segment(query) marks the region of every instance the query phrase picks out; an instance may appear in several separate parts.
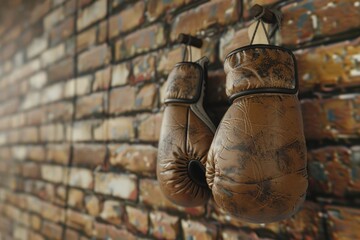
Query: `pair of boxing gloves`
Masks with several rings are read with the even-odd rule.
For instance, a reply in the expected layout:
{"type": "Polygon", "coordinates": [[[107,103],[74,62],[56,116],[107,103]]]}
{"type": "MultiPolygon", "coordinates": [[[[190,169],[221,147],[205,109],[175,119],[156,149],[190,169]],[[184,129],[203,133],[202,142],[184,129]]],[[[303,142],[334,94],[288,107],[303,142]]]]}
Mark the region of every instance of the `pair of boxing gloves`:
{"type": "Polygon", "coordinates": [[[298,87],[295,58],[291,51],[281,47],[257,44],[237,49],[228,54],[223,65],[226,75],[226,93],[230,100],[231,105],[223,117],[217,129],[211,121],[203,107],[204,92],[207,76],[207,59],[203,58],[195,62],[179,62],[169,75],[165,97],[165,107],[158,150],[157,177],[161,188],[165,196],[174,203],[186,207],[191,207],[205,204],[212,194],[217,205],[231,215],[246,221],[256,223],[264,223],[282,220],[291,216],[297,211],[305,199],[308,183],[306,165],[306,150],[300,106],[297,96],[298,87]]]}

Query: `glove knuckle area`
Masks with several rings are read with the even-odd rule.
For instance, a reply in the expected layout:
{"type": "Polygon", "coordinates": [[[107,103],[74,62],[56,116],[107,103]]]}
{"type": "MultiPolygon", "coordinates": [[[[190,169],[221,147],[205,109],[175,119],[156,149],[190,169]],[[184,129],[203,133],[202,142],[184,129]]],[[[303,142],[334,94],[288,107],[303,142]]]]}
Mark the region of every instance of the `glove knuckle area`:
{"type": "Polygon", "coordinates": [[[265,95],[239,98],[232,104],[223,118],[213,142],[212,149],[214,161],[214,169],[209,169],[209,176],[213,174],[212,189],[215,201],[231,214],[251,222],[269,222],[281,220],[295,213],[305,198],[307,186],[306,157],[306,147],[303,133],[301,116],[298,101],[294,95],[265,95]]]}

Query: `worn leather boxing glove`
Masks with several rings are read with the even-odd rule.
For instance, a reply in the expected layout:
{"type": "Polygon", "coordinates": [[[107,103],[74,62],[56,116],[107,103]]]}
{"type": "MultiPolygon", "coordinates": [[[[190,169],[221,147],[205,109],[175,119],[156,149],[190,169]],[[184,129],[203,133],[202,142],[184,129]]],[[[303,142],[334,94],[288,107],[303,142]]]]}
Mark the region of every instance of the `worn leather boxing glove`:
{"type": "Polygon", "coordinates": [[[206,170],[207,181],[217,204],[230,214],[246,221],[256,223],[264,223],[282,220],[294,214],[304,201],[308,184],[306,165],[306,150],[300,106],[297,96],[298,87],[297,83],[296,64],[294,56],[289,50],[275,46],[258,44],[237,49],[228,54],[225,60],[224,67],[226,75],[226,92],[232,103],[219,125],[209,152],[206,170]]]}
{"type": "Polygon", "coordinates": [[[213,138],[215,127],[204,110],[203,105],[203,100],[205,85],[207,74],[206,70],[207,58],[203,58],[196,62],[182,62],[177,64],[168,77],[167,84],[168,84],[165,95],[165,106],[158,149],[157,170],[157,177],[162,191],[166,197],[174,203],[182,206],[189,207],[200,205],[206,203],[211,194],[206,181],[205,173],[205,169],[207,158],[207,154],[213,138]]]}

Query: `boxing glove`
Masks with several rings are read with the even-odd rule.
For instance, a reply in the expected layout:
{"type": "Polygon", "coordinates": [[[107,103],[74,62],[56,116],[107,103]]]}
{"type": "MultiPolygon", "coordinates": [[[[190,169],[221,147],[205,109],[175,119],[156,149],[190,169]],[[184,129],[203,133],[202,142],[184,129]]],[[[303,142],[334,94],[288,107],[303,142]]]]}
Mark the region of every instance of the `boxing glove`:
{"type": "Polygon", "coordinates": [[[226,75],[226,93],[232,103],[219,125],[210,148],[206,169],[206,178],[217,205],[232,215],[246,221],[256,223],[265,223],[282,220],[296,213],[304,200],[308,184],[306,165],[306,146],[303,131],[303,125],[300,106],[297,96],[298,85],[297,81],[296,64],[294,56],[289,50],[276,46],[257,44],[237,49],[228,54],[224,63],[224,68],[226,75]]]}
{"type": "Polygon", "coordinates": [[[162,191],[167,198],[174,203],[186,207],[191,207],[201,205],[207,201],[211,194],[206,181],[205,173],[205,169],[207,158],[207,154],[213,138],[215,127],[204,110],[203,105],[203,101],[205,85],[207,74],[206,70],[207,58],[203,58],[196,62],[182,62],[177,64],[171,72],[167,81],[167,86],[165,94],[165,106],[158,148],[157,169],[157,177],[162,191]]]}

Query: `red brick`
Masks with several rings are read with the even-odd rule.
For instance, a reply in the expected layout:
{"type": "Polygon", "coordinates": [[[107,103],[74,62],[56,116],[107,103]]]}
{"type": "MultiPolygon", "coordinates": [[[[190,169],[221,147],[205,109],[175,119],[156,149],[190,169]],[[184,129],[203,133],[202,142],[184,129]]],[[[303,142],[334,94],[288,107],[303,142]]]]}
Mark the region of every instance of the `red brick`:
{"type": "Polygon", "coordinates": [[[303,91],[309,91],[316,87],[319,87],[326,91],[346,87],[360,85],[360,72],[357,67],[356,63],[360,57],[359,53],[360,49],[360,38],[354,39],[356,40],[341,42],[336,44],[324,46],[297,51],[296,53],[298,68],[298,78],[300,82],[300,89],[303,91]]]}
{"type": "Polygon", "coordinates": [[[156,107],[157,102],[158,98],[157,99],[158,93],[158,89],[156,85],[154,84],[150,84],[146,85],[141,88],[136,96],[135,103],[135,109],[140,110],[151,110],[156,107]]]}
{"type": "Polygon", "coordinates": [[[312,40],[312,39],[324,36],[329,36],[358,28],[360,25],[360,7],[355,4],[356,0],[342,1],[337,0],[332,2],[307,0],[300,3],[293,3],[282,8],[283,17],[281,35],[281,43],[288,45],[295,45],[312,40]]]}
{"type": "Polygon", "coordinates": [[[150,55],[145,55],[147,56],[142,56],[134,59],[133,62],[133,73],[134,77],[131,81],[135,83],[150,80],[155,76],[155,62],[156,60],[154,56],[150,55]]]}
{"type": "Polygon", "coordinates": [[[119,113],[128,112],[134,109],[135,107],[135,98],[136,88],[131,86],[126,86],[124,87],[112,89],[110,93],[109,104],[109,113],[119,113]]]}
{"type": "Polygon", "coordinates": [[[159,140],[161,124],[162,122],[162,113],[158,113],[156,114],[147,114],[139,115],[138,120],[139,124],[138,125],[138,138],[145,141],[157,141],[159,140]]]}
{"type": "Polygon", "coordinates": [[[77,67],[79,72],[83,72],[95,69],[99,67],[107,64],[110,62],[111,58],[110,52],[108,46],[105,44],[101,44],[103,45],[98,46],[87,51],[79,55],[79,60],[78,65],[77,67]]]}
{"type": "Polygon", "coordinates": [[[107,94],[106,92],[99,92],[101,93],[96,93],[86,96],[77,99],[76,104],[76,118],[82,118],[86,116],[92,115],[99,114],[103,113],[105,105],[107,94]]]}
{"type": "Polygon", "coordinates": [[[337,240],[344,239],[360,239],[360,232],[358,231],[358,227],[360,223],[360,212],[358,209],[346,207],[328,206],[326,208],[328,218],[327,221],[327,225],[331,239],[337,240]]]}
{"type": "Polygon", "coordinates": [[[76,166],[82,166],[89,167],[93,169],[94,169],[99,166],[100,166],[104,163],[106,154],[106,147],[105,145],[93,144],[75,144],[73,150],[73,164],[76,166]]]}
{"type": "Polygon", "coordinates": [[[69,57],[51,66],[48,70],[48,80],[51,82],[68,79],[73,77],[74,75],[74,61],[72,57],[69,57]]]}
{"type": "Polygon", "coordinates": [[[137,54],[145,52],[162,46],[166,43],[166,39],[165,39],[163,26],[160,24],[155,24],[145,28],[144,28],[128,35],[121,39],[116,42],[115,47],[115,52],[116,60],[119,60],[123,59],[128,58],[137,54]]]}
{"type": "Polygon", "coordinates": [[[110,145],[110,165],[118,167],[137,173],[137,174],[155,176],[156,167],[157,151],[155,147],[144,145],[133,145],[124,144],[120,145],[110,145]]]}
{"type": "Polygon", "coordinates": [[[172,41],[175,41],[180,33],[185,33],[189,34],[194,35],[200,31],[205,29],[209,27],[213,24],[226,25],[234,22],[238,20],[238,1],[232,0],[227,0],[225,1],[213,1],[203,4],[196,8],[185,12],[177,16],[173,22],[170,36],[172,41]],[[196,21],[193,20],[196,19],[196,21]]]}
{"type": "Polygon", "coordinates": [[[111,17],[109,21],[109,29],[112,31],[109,31],[109,38],[113,38],[121,33],[126,32],[136,27],[141,25],[144,21],[144,15],[145,3],[146,2],[140,1],[130,7],[111,17]]]}
{"type": "Polygon", "coordinates": [[[68,38],[72,35],[74,31],[75,23],[74,17],[68,17],[63,21],[52,29],[50,33],[50,41],[51,45],[55,45],[60,42],[68,38]]]}
{"type": "Polygon", "coordinates": [[[110,66],[108,67],[100,70],[95,73],[95,78],[92,89],[93,91],[106,90],[110,87],[111,81],[111,68],[110,66]]]}
{"type": "Polygon", "coordinates": [[[107,12],[107,1],[105,0],[100,0],[93,3],[84,9],[82,10],[78,16],[77,21],[78,31],[79,31],[96,22],[105,17],[105,16],[107,12]]]}

